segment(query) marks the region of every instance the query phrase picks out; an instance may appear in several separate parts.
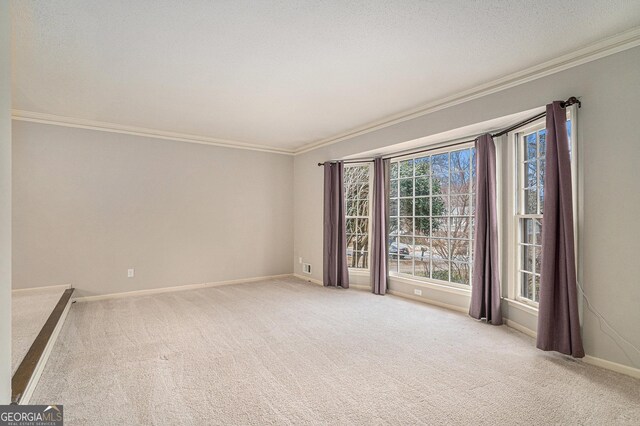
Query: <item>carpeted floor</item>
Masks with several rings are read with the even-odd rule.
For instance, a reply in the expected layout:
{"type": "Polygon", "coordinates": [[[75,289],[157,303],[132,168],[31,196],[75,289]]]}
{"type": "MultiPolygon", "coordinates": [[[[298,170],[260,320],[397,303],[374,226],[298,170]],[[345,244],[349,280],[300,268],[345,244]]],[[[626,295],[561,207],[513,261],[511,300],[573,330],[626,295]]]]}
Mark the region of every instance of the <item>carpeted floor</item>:
{"type": "Polygon", "coordinates": [[[53,288],[42,288],[25,291],[26,290],[12,290],[12,375],[20,364],[61,297],[65,289],[58,286],[53,288]]]}
{"type": "Polygon", "coordinates": [[[74,304],[33,397],[31,404],[63,403],[66,424],[175,424],[206,425],[301,424],[359,425],[382,424],[640,424],[640,380],[536,350],[532,339],[507,327],[494,327],[475,321],[462,314],[391,296],[380,297],[361,291],[328,289],[291,278],[205,289],[74,304]]]}

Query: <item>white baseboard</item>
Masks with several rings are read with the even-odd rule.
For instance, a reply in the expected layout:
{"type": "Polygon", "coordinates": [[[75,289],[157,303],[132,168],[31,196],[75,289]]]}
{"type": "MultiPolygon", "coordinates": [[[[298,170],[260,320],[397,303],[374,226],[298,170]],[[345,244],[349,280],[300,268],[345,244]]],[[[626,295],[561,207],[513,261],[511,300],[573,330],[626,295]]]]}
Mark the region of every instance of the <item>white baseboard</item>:
{"type": "Polygon", "coordinates": [[[18,404],[23,405],[29,404],[30,399],[38,383],[49,357],[51,353],[65,321],[73,300],[71,297],[67,302],[67,303],[51,335],[39,360],[25,389],[18,402],[18,404]]]}
{"type": "Polygon", "coordinates": [[[586,354],[583,360],[584,363],[607,369],[613,371],[630,376],[636,378],[640,378],[640,369],[605,360],[600,358],[594,357],[586,354]]]}
{"type": "Polygon", "coordinates": [[[27,288],[16,289],[12,289],[12,294],[17,293],[27,293],[40,291],[47,290],[58,290],[63,291],[71,288],[71,284],[62,284],[64,285],[59,285],[47,286],[27,288]]]}
{"type": "MultiPolygon", "coordinates": [[[[295,273],[291,275],[299,279],[315,284],[323,286],[325,285],[319,280],[306,276],[299,274],[295,273]]],[[[354,284],[350,284],[348,288],[363,291],[369,291],[371,290],[370,286],[364,285],[354,284]]]]}
{"type": "Polygon", "coordinates": [[[293,276],[299,279],[309,282],[319,285],[323,286],[325,284],[319,280],[312,278],[309,276],[305,276],[300,274],[294,273],[293,276]]]}
{"type": "Polygon", "coordinates": [[[535,339],[536,337],[537,339],[537,332],[525,327],[518,323],[508,319],[506,319],[505,323],[507,326],[516,330],[535,339]]]}
{"type": "MultiPolygon", "coordinates": [[[[468,309],[436,301],[430,299],[422,298],[400,292],[393,290],[388,289],[386,293],[392,295],[409,299],[437,306],[464,313],[468,312],[468,309]]],[[[316,279],[306,276],[300,274],[294,273],[293,276],[302,280],[323,286],[324,284],[320,281],[316,279]]],[[[371,288],[369,286],[361,285],[350,285],[350,288],[355,288],[353,289],[360,290],[371,291],[371,288]]]]}
{"type": "Polygon", "coordinates": [[[214,287],[229,285],[247,283],[265,280],[282,278],[291,276],[291,274],[282,274],[278,275],[255,277],[206,283],[192,284],[169,287],[165,287],[117,293],[113,293],[101,295],[76,297],[74,300],[78,302],[85,302],[112,299],[149,295],[171,292],[185,291],[190,290],[214,287]]]}
{"type": "Polygon", "coordinates": [[[396,296],[420,302],[436,306],[463,313],[468,313],[468,308],[466,308],[445,303],[426,298],[414,296],[414,295],[404,293],[393,290],[387,290],[387,293],[396,296]]]}
{"type": "MultiPolygon", "coordinates": [[[[587,355],[580,361],[592,365],[623,374],[636,378],[640,378],[640,369],[624,365],[592,356],[587,355]]],[[[538,333],[508,319],[506,321],[506,325],[531,337],[535,339],[538,333]]]]}

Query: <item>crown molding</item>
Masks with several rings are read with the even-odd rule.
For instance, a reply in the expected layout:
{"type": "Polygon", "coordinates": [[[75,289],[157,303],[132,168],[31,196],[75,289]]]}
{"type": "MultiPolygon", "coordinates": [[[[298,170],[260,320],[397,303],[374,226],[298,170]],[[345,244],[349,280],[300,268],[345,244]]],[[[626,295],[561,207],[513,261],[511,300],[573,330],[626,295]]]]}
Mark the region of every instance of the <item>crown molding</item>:
{"type": "Polygon", "coordinates": [[[92,120],[69,117],[22,110],[12,109],[12,119],[21,121],[33,122],[68,127],[139,136],[168,140],[223,147],[287,155],[294,155],[294,150],[277,148],[268,146],[202,136],[146,128],[92,120]]]}
{"type": "Polygon", "coordinates": [[[132,135],[184,142],[288,155],[298,155],[394,125],[510,88],[602,58],[640,45],[640,26],[540,64],[441,99],[427,103],[415,108],[383,118],[334,136],[306,144],[296,149],[279,148],[263,145],[196,135],[105,122],[15,109],[11,111],[13,120],[34,122],[69,127],[132,135]]]}
{"type": "Polygon", "coordinates": [[[513,87],[556,73],[632,48],[640,46],[640,27],[635,28],[602,40],[540,64],[458,93],[420,106],[400,113],[394,114],[343,133],[324,139],[307,144],[295,150],[295,155],[303,154],[313,150],[362,135],[457,105],[513,87]]]}

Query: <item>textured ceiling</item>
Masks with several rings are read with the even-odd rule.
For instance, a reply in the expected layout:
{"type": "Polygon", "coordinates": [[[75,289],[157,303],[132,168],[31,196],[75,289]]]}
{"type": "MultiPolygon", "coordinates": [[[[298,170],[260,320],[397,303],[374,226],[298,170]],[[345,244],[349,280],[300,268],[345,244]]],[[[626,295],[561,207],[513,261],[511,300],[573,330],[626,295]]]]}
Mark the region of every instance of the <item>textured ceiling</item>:
{"type": "Polygon", "coordinates": [[[132,1],[77,0],[17,1],[12,3],[14,41],[13,60],[14,109],[225,139],[287,149],[294,149],[540,63],[606,37],[640,25],[640,1],[608,0],[469,1],[465,0],[421,1],[366,0],[286,1],[132,1]]]}

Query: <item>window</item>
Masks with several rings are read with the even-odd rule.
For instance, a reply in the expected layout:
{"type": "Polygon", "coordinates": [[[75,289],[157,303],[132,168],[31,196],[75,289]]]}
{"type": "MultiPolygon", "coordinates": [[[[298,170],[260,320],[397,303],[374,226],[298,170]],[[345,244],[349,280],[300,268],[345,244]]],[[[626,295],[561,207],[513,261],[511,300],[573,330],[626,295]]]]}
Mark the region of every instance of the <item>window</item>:
{"type": "MultiPolygon", "coordinates": [[[[516,279],[517,284],[516,299],[536,305],[539,301],[541,257],[542,251],[542,225],[544,201],[544,185],[546,134],[545,122],[540,122],[516,134],[517,182],[515,232],[517,236],[516,279]]],[[[570,141],[571,139],[571,121],[567,120],[567,130],[570,141]]]]}
{"type": "Polygon", "coordinates": [[[469,286],[471,274],[475,180],[475,150],[470,144],[464,148],[451,151],[441,151],[428,155],[416,156],[392,161],[390,167],[389,236],[389,268],[391,273],[411,276],[427,280],[435,280],[464,287],[469,286]]]}
{"type": "Polygon", "coordinates": [[[344,182],[346,217],[347,259],[349,268],[364,269],[368,269],[369,257],[369,248],[370,222],[369,217],[370,195],[371,163],[365,164],[353,164],[345,165],[344,170],[344,182]]]}
{"type": "Polygon", "coordinates": [[[518,188],[516,199],[517,205],[516,214],[517,218],[518,252],[519,297],[532,302],[538,302],[539,296],[542,222],[544,195],[544,178],[546,138],[546,130],[543,123],[518,135],[516,152],[518,159],[518,170],[517,174],[518,188]]]}

